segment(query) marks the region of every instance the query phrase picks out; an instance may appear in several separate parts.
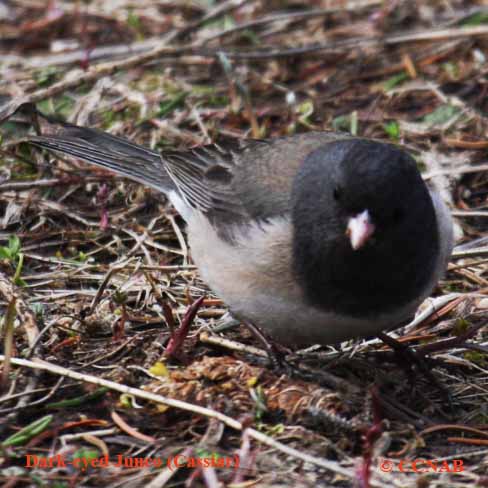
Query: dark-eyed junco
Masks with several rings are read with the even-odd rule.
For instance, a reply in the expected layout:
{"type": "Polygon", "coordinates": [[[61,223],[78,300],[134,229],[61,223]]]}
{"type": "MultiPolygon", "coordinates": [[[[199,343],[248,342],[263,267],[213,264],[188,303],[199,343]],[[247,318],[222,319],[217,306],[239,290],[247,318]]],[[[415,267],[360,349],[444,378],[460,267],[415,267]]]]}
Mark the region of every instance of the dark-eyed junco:
{"type": "Polygon", "coordinates": [[[245,140],[223,145],[215,144],[182,152],[168,151],[161,154],[98,130],[61,123],[53,134],[32,137],[31,142],[41,147],[65,153],[111,170],[166,194],[188,225],[188,238],[194,260],[207,283],[228,304],[235,317],[255,323],[283,343],[300,345],[332,343],[354,337],[370,335],[399,324],[410,318],[424,298],[428,296],[445,269],[453,244],[451,215],[437,194],[426,187],[412,157],[403,150],[391,144],[329,132],[312,132],[263,141],[245,140]]]}

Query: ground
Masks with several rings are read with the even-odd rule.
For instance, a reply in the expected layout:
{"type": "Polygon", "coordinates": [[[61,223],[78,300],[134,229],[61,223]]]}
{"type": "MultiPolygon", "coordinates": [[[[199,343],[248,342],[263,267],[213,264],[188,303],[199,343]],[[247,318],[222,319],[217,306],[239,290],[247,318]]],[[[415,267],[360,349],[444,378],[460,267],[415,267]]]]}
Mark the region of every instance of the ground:
{"type": "Polygon", "coordinates": [[[2,314],[2,369],[0,407],[0,478],[5,486],[110,486],[457,487],[488,486],[488,333],[485,326],[488,307],[488,160],[488,10],[483,1],[325,1],[125,1],[88,0],[84,2],[1,2],[0,7],[0,115],[2,119],[0,156],[0,295],[2,314]],[[374,338],[300,351],[284,351],[289,367],[281,370],[268,364],[262,345],[243,326],[222,330],[217,327],[227,321],[225,304],[201,281],[185,242],[184,223],[161,194],[71,158],[45,153],[19,140],[33,127],[25,103],[34,103],[43,114],[102,129],[159,150],[181,149],[229,138],[267,138],[311,130],[334,129],[402,144],[414,155],[425,179],[439,187],[454,216],[457,245],[445,278],[419,312],[416,321],[395,333],[426,361],[406,369],[410,361],[374,338]]]}

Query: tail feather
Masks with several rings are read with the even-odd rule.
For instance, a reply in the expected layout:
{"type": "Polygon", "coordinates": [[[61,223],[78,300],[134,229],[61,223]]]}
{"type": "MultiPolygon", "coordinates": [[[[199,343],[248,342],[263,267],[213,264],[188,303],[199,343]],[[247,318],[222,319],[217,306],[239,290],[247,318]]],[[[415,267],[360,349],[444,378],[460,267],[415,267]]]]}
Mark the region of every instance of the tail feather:
{"type": "Polygon", "coordinates": [[[64,123],[58,123],[54,134],[35,136],[28,137],[29,142],[39,147],[71,155],[101,167],[109,169],[119,174],[154,188],[165,193],[173,189],[174,185],[166,170],[165,165],[158,153],[119,137],[94,129],[86,128],[64,123]]]}

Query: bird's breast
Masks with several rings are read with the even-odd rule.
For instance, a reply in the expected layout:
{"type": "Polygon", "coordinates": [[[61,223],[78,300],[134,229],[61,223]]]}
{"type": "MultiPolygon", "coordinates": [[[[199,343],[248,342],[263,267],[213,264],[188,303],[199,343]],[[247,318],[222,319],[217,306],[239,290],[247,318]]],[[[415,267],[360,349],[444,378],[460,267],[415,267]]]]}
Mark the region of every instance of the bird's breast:
{"type": "MultiPolygon", "coordinates": [[[[370,335],[407,318],[412,312],[412,305],[389,315],[365,319],[337,315],[332,311],[325,311],[310,305],[304,300],[302,291],[292,272],[292,236],[290,220],[286,217],[272,219],[268,222],[235,229],[233,242],[228,242],[220,238],[218,234],[203,214],[196,211],[188,221],[188,234],[193,260],[200,270],[202,277],[216,294],[230,307],[232,313],[238,318],[249,321],[261,327],[279,341],[287,344],[304,345],[316,343],[329,344],[357,336],[370,335]]],[[[413,309],[419,304],[413,304],[413,309]]]]}

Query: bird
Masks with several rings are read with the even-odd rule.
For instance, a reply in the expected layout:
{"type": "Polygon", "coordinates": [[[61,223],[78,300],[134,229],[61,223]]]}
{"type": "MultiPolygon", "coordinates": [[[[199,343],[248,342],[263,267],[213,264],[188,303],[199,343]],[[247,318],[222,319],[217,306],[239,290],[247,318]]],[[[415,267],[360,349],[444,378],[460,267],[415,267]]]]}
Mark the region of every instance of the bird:
{"type": "Polygon", "coordinates": [[[192,258],[205,282],[225,302],[236,319],[256,325],[273,339],[285,345],[301,346],[334,344],[350,339],[371,336],[401,325],[413,317],[421,302],[430,295],[445,271],[453,246],[453,226],[449,209],[438,193],[423,180],[414,158],[397,144],[330,131],[313,131],[261,140],[238,139],[181,150],[165,150],[160,153],[100,130],[43,118],[58,126],[46,134],[29,136],[29,142],[41,148],[69,155],[109,170],[165,194],[186,223],[192,258]]]}

